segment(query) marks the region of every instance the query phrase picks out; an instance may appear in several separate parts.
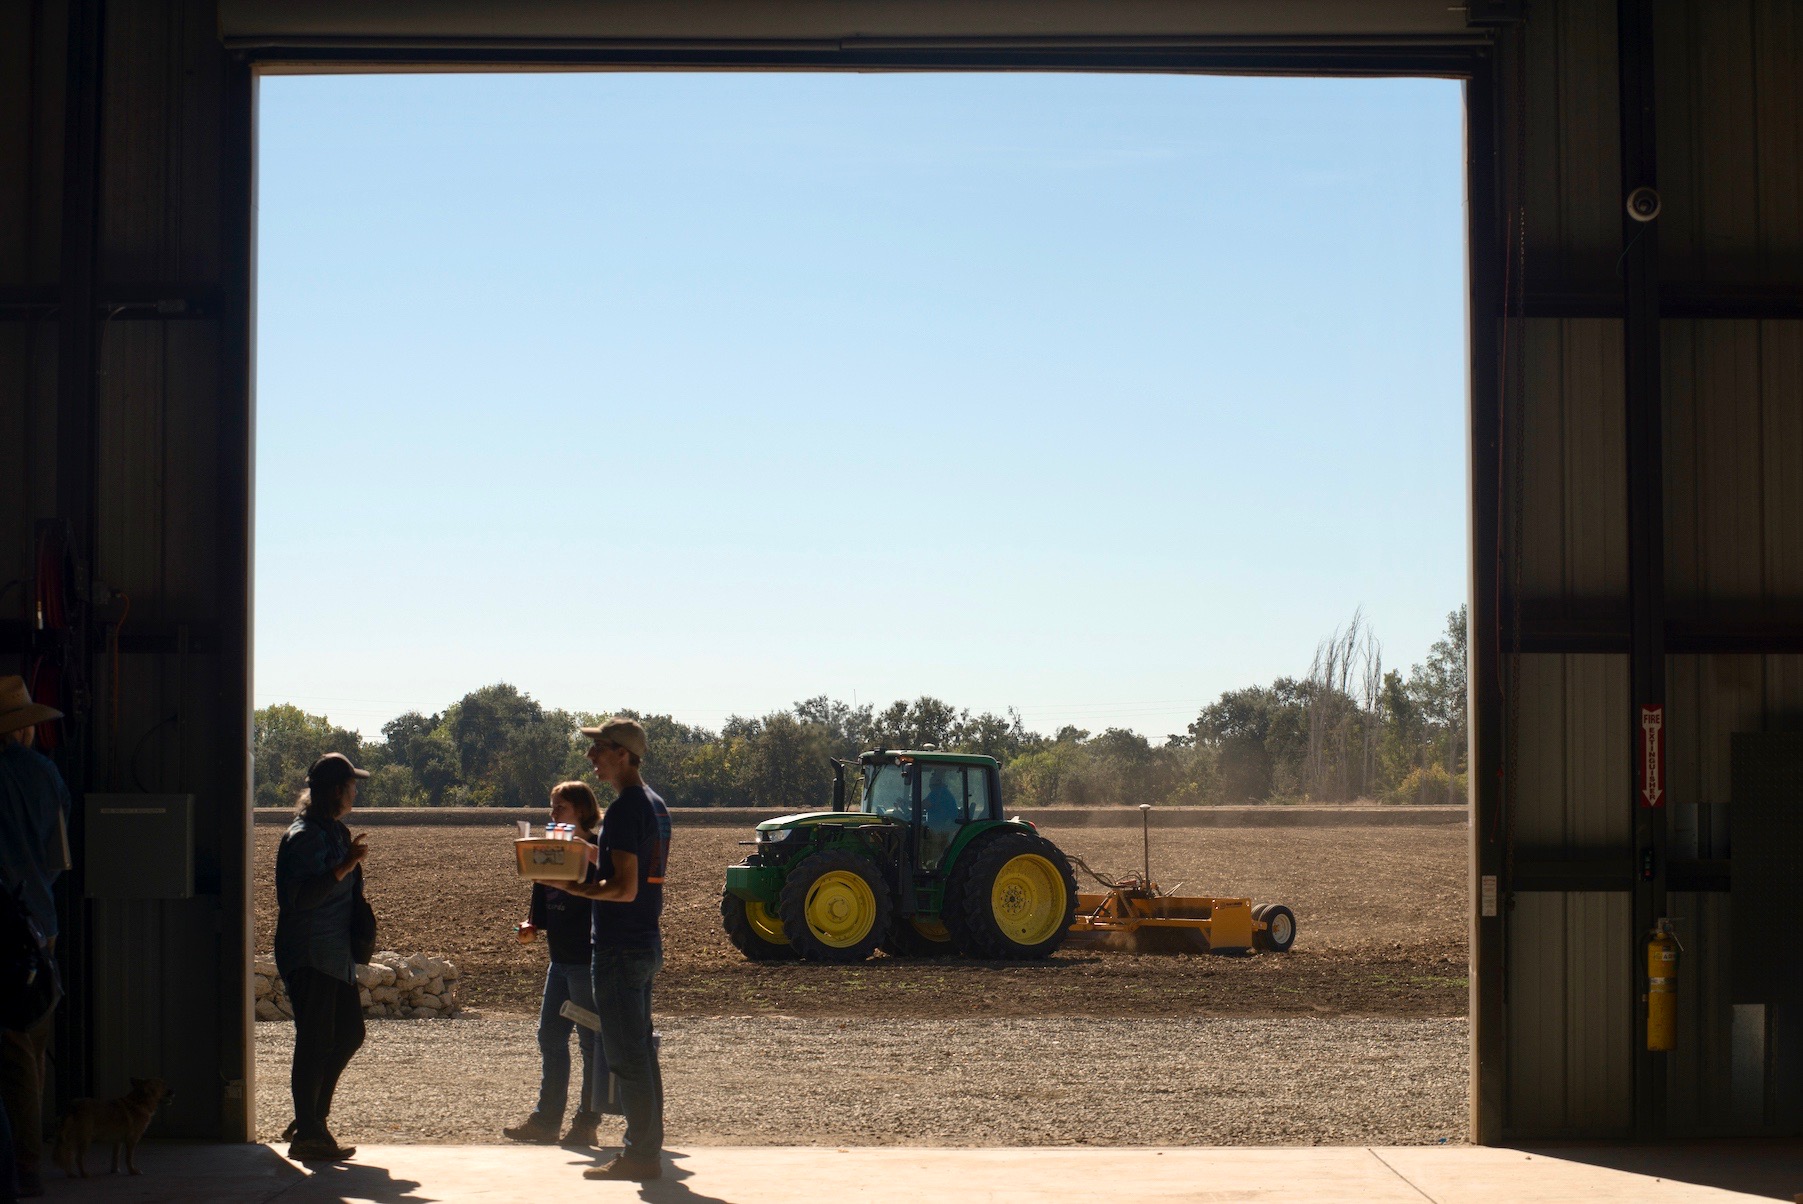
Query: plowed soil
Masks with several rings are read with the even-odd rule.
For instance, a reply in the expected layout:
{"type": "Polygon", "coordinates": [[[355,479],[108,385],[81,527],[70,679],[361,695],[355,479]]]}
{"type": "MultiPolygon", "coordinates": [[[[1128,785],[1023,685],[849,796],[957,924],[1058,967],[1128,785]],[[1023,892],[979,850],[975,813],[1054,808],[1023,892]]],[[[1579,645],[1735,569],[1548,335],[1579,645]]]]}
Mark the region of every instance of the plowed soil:
{"type": "MultiPolygon", "coordinates": [[[[1153,833],[1153,878],[1181,893],[1231,895],[1287,904],[1297,913],[1299,936],[1292,954],[1244,957],[1143,955],[1071,949],[1037,964],[875,958],[857,967],[749,963],[726,941],[717,906],[725,867],[742,858],[747,831],[679,825],[674,834],[665,917],[666,967],[658,979],[656,1001],[660,1015],[921,1018],[1307,1016],[1456,1017],[1466,1014],[1466,831],[1464,827],[1168,829],[1153,833]]],[[[367,882],[385,948],[449,954],[463,964],[463,1003],[485,1015],[536,1014],[544,972],[544,946],[521,947],[512,940],[512,925],[524,916],[528,886],[516,876],[508,828],[386,827],[371,830],[367,882]]],[[[1141,861],[1141,834],[1130,829],[1043,827],[1043,834],[1104,872],[1130,872],[1141,861]]],[[[264,827],[256,839],[258,949],[269,950],[274,924],[273,865],[280,829],[264,827]]]]}

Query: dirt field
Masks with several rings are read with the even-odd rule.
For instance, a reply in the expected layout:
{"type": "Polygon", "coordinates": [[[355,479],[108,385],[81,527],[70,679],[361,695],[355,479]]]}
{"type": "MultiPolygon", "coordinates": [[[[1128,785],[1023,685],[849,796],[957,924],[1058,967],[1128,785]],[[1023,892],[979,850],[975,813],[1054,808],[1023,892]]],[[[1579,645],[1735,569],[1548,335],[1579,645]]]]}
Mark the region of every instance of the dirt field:
{"type": "MultiPolygon", "coordinates": [[[[669,1143],[676,1149],[698,1145],[905,1145],[910,1146],[1458,1143],[1466,1134],[1466,1021],[1448,1018],[1107,1019],[1017,1019],[875,1020],[689,1016],[661,1018],[669,1143]]],[[[376,1021],[340,1086],[332,1117],[333,1133],[349,1143],[483,1143],[499,1141],[499,1126],[519,1122],[533,1106],[540,1068],[532,1020],[376,1021]]],[[[287,1094],[292,1025],[257,1024],[258,1136],[274,1141],[292,1112],[287,1094]]],[[[609,1117],[600,1136],[617,1145],[620,1123],[609,1117]]]]}
{"type": "MultiPolygon", "coordinates": [[[[665,920],[666,966],[657,983],[657,1008],[662,1016],[885,1017],[898,1020],[967,1017],[1462,1017],[1466,1009],[1466,829],[1447,827],[1174,829],[1154,833],[1153,876],[1188,893],[1238,894],[1290,904],[1298,918],[1298,944],[1288,957],[1156,957],[1089,951],[1063,953],[1042,964],[1019,965],[876,958],[860,966],[754,965],[730,946],[719,926],[718,897],[725,867],[741,858],[747,831],[679,826],[674,836],[665,920]]],[[[381,923],[382,947],[454,955],[464,966],[464,1002],[480,1016],[535,1014],[544,970],[542,946],[520,947],[511,941],[511,926],[524,915],[527,888],[513,870],[509,832],[503,828],[373,828],[367,887],[381,923]]],[[[1140,836],[1135,830],[1045,827],[1045,835],[1104,871],[1127,871],[1140,860],[1140,836]]],[[[268,951],[273,930],[273,858],[281,830],[267,827],[256,830],[258,949],[268,951]]]]}

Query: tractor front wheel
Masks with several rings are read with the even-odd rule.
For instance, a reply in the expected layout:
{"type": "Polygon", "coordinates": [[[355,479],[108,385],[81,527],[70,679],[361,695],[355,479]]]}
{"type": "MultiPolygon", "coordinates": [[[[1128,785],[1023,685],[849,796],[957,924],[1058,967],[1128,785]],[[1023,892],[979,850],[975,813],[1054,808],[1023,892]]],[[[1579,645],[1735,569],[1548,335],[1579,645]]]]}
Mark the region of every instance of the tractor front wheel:
{"type": "Polygon", "coordinates": [[[782,922],[763,902],[746,900],[726,890],[722,896],[720,908],[725,930],[734,946],[749,959],[755,961],[794,960],[798,954],[788,939],[782,922]]]}
{"type": "Polygon", "coordinates": [[[784,929],[797,953],[806,960],[841,963],[865,961],[889,931],[893,906],[888,887],[877,867],[868,859],[846,851],[828,849],[805,858],[791,870],[781,892],[778,913],[784,929]]]}
{"type": "Polygon", "coordinates": [[[1017,960],[1047,958],[1061,946],[1072,924],[1077,898],[1075,878],[1066,856],[1049,840],[1023,832],[1011,832],[991,838],[962,855],[948,880],[943,918],[957,949],[969,957],[1017,960]]]}

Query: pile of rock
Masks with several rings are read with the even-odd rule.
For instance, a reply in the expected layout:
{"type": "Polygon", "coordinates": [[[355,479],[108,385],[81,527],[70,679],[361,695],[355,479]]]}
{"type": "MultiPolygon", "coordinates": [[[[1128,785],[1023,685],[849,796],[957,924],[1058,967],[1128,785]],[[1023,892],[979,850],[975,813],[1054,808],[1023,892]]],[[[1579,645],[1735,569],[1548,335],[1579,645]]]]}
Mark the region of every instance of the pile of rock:
{"type": "MultiPolygon", "coordinates": [[[[455,1017],[462,1012],[457,999],[458,967],[452,960],[417,953],[406,956],[392,950],[375,953],[371,964],[354,967],[360,1000],[365,1015],[372,1018],[437,1019],[455,1017]]],[[[260,960],[252,966],[257,1020],[293,1019],[292,1006],[273,961],[260,960]]]]}

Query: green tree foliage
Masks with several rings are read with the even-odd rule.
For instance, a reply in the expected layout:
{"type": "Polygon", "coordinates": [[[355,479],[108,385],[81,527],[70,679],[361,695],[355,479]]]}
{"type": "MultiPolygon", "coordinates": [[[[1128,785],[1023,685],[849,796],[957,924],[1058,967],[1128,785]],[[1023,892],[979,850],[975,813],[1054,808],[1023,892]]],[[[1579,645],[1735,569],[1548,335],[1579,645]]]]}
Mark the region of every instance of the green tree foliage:
{"type": "Polygon", "coordinates": [[[305,785],[306,772],[316,759],[328,752],[341,752],[360,765],[366,758],[358,732],[334,726],[327,717],[311,715],[290,704],[278,704],[255,711],[253,737],[254,800],[258,807],[293,807],[305,785]]]}
{"type": "MultiPolygon", "coordinates": [[[[975,714],[929,695],[877,709],[817,696],[759,717],[731,717],[718,732],[681,723],[670,716],[618,711],[643,723],[648,737],[647,776],[667,799],[679,806],[754,806],[801,810],[827,807],[831,797],[830,758],[851,759],[867,749],[934,748],[991,755],[1001,763],[1007,806],[1194,805],[1377,798],[1396,803],[1460,802],[1465,794],[1466,616],[1463,608],[1449,615],[1446,633],[1408,674],[1383,670],[1378,648],[1359,618],[1321,643],[1308,676],[1226,691],[1180,733],[1157,743],[1123,727],[1095,733],[1067,726],[1049,737],[1027,730],[1016,712],[975,714]]],[[[325,751],[343,751],[373,772],[362,793],[363,806],[545,806],[549,787],[569,777],[591,780],[578,730],[598,716],[546,708],[511,685],[499,683],[470,692],[436,715],[407,712],[386,723],[375,742],[284,703],[256,712],[256,798],[259,806],[291,806],[312,760],[325,751]]]]}

